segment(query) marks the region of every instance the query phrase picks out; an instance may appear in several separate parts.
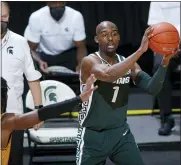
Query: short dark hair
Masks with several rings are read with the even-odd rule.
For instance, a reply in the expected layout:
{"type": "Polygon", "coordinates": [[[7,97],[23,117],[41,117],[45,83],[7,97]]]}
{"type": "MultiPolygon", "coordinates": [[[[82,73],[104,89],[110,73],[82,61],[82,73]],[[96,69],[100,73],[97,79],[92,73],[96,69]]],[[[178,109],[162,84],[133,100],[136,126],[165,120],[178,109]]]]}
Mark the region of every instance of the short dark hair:
{"type": "Polygon", "coordinates": [[[6,109],[7,101],[7,97],[8,87],[7,82],[2,76],[1,79],[1,114],[5,113],[6,109]]]}

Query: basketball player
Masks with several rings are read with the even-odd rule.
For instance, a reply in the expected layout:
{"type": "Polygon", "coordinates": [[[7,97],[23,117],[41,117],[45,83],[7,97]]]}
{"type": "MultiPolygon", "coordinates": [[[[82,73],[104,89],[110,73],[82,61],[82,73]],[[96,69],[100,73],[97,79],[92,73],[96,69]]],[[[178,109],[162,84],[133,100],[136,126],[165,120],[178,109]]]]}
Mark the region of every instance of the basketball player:
{"type": "Polygon", "coordinates": [[[92,86],[95,80],[95,79],[94,75],[91,75],[87,81],[83,93],[76,97],[72,99],[62,102],[50,105],[42,108],[38,110],[35,110],[31,112],[24,114],[19,115],[12,113],[5,113],[7,101],[7,96],[8,88],[6,80],[1,77],[1,132],[1,150],[2,154],[1,165],[8,165],[8,161],[11,147],[11,135],[14,129],[15,130],[21,130],[32,127],[32,126],[41,121],[44,121],[48,119],[53,118],[59,117],[60,114],[70,111],[72,109],[80,103],[86,101],[91,94],[97,87],[97,86],[94,87],[92,86]]]}
{"type": "Polygon", "coordinates": [[[171,56],[164,57],[162,64],[152,78],[141,69],[136,62],[148,49],[148,38],[152,31],[152,27],[149,27],[145,32],[140,46],[138,50],[127,58],[115,53],[118,46],[120,38],[117,27],[113,22],[105,21],[99,24],[96,29],[96,34],[95,41],[99,46],[98,52],[91,54],[83,59],[81,67],[81,86],[83,87],[89,75],[93,73],[97,79],[95,84],[99,85],[99,89],[92,93],[88,101],[84,102],[82,108],[79,112],[79,117],[80,127],[78,131],[77,150],[76,161],[77,165],[104,165],[108,156],[116,165],[144,165],[134,138],[126,121],[126,117],[128,104],[129,87],[130,77],[136,85],[142,88],[151,94],[156,95],[162,86],[167,68],[171,56]]]}

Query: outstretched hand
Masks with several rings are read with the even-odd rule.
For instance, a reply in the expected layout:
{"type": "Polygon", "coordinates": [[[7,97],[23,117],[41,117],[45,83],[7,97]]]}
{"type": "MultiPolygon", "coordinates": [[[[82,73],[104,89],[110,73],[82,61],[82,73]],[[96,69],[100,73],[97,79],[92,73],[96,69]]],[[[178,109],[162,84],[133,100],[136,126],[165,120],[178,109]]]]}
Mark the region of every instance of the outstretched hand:
{"type": "Polygon", "coordinates": [[[83,91],[80,95],[82,101],[84,102],[88,100],[93,91],[95,91],[98,87],[99,86],[94,86],[94,81],[95,83],[96,79],[94,75],[95,74],[91,74],[91,75],[87,80],[85,85],[83,89],[83,91]]]}

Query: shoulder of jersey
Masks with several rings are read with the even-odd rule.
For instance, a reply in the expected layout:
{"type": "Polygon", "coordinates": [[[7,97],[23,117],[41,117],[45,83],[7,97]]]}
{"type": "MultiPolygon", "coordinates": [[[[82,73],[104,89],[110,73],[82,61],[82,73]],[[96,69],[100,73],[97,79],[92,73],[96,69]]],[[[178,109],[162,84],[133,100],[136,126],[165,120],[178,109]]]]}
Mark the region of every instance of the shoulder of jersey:
{"type": "Polygon", "coordinates": [[[118,54],[117,55],[123,58],[123,60],[126,58],[122,55],[118,54]]]}
{"type": "MultiPolygon", "coordinates": [[[[92,55],[95,56],[97,55],[95,53],[90,53],[88,56],[92,55]]],[[[122,55],[117,54],[118,56],[123,57],[124,60],[126,58],[122,55]]]]}
{"type": "Polygon", "coordinates": [[[80,13],[80,12],[68,6],[66,6],[67,13],[68,12],[72,13],[71,14],[71,16],[83,15],[80,13]]]}
{"type": "Polygon", "coordinates": [[[97,56],[96,55],[95,53],[91,53],[89,54],[88,55],[88,56],[93,55],[97,56]]]}
{"type": "Polygon", "coordinates": [[[14,32],[10,31],[11,38],[10,36],[11,40],[15,40],[15,42],[19,42],[23,43],[27,42],[26,38],[14,32]]]}
{"type": "Polygon", "coordinates": [[[89,55],[85,57],[94,57],[98,58],[98,56],[94,53],[89,53],[91,54],[87,54],[89,55]]]}
{"type": "Polygon", "coordinates": [[[41,16],[45,16],[46,12],[47,14],[49,10],[48,6],[45,6],[41,8],[31,14],[30,17],[34,19],[43,18],[45,18],[41,16]]]}

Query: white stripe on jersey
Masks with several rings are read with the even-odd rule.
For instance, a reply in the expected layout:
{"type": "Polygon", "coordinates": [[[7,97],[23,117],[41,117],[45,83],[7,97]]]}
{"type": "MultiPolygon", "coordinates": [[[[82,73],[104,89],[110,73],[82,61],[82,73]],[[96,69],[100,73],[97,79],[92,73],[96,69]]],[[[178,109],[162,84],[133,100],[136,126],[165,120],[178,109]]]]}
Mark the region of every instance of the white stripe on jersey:
{"type": "Polygon", "coordinates": [[[83,153],[84,141],[84,137],[86,128],[84,127],[83,129],[82,127],[78,129],[77,140],[77,144],[76,159],[76,163],[77,165],[81,165],[82,157],[83,153]]]}
{"type": "MultiPolygon", "coordinates": [[[[82,126],[89,112],[91,106],[93,94],[93,91],[91,95],[89,98],[89,100],[82,103],[82,107],[80,111],[79,110],[79,115],[78,119],[81,126],[82,126]]],[[[81,94],[83,89],[83,88],[85,85],[86,84],[81,84],[81,94]]]]}

